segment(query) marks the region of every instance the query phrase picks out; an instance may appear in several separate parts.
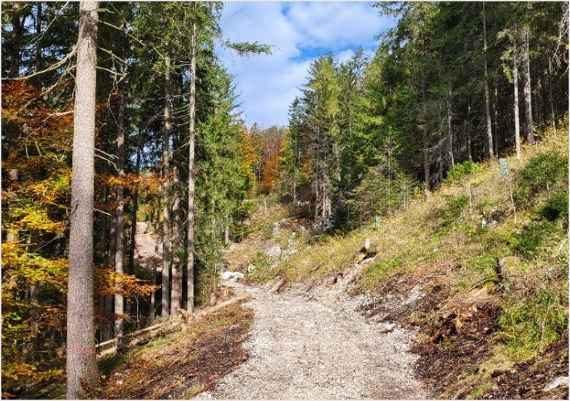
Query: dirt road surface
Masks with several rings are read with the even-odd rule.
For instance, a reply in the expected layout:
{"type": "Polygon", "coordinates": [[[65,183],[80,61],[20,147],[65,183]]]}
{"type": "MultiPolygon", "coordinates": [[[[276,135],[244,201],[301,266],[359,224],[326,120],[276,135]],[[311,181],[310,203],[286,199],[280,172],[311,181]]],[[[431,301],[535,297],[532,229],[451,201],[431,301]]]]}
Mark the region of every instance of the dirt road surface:
{"type": "Polygon", "coordinates": [[[328,292],[318,297],[309,296],[303,291],[288,291],[282,294],[275,294],[264,288],[255,288],[232,283],[237,292],[247,292],[254,296],[246,305],[254,309],[255,317],[252,333],[245,346],[251,357],[237,369],[222,379],[212,391],[198,395],[200,399],[418,399],[427,397],[419,382],[415,380],[412,367],[415,357],[408,352],[412,334],[397,327],[388,329],[384,326],[368,322],[354,310],[357,300],[350,301],[336,293],[328,292]]]}

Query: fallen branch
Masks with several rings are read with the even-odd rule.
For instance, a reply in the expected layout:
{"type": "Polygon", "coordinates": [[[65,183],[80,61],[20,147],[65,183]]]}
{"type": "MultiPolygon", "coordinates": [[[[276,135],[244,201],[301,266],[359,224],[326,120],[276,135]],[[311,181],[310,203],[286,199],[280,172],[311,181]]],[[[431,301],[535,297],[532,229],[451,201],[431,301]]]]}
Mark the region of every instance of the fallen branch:
{"type": "MultiPolygon", "coordinates": [[[[127,349],[132,347],[149,341],[154,338],[163,336],[180,330],[186,325],[196,321],[209,314],[214,313],[230,305],[244,301],[251,296],[247,294],[243,294],[234,298],[211,307],[203,309],[193,315],[189,315],[184,311],[180,311],[180,315],[171,318],[164,322],[153,325],[133,332],[126,335],[124,341],[127,349]]],[[[117,350],[117,338],[111,339],[96,345],[97,358],[102,358],[116,354],[117,350]]]]}

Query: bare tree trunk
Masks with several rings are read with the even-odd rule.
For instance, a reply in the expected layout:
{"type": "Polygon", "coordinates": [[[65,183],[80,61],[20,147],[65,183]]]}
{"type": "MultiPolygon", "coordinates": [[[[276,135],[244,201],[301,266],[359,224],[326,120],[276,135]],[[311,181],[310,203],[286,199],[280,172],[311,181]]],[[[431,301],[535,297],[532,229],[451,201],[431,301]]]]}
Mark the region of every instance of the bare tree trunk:
{"type": "Polygon", "coordinates": [[[550,57],[548,59],[548,94],[552,124],[553,128],[556,129],[556,114],[554,102],[552,89],[553,85],[553,81],[552,77],[553,73],[552,64],[550,57]]]}
{"type": "Polygon", "coordinates": [[[189,144],[188,171],[188,198],[187,255],[187,311],[193,314],[194,308],[194,208],[195,185],[194,172],[195,144],[195,113],[196,91],[196,72],[197,40],[197,27],[195,21],[192,26],[191,47],[190,83],[189,106],[189,118],[190,116],[188,143],[189,144]]]}
{"type": "Polygon", "coordinates": [[[94,311],[93,223],[95,166],[94,161],[95,136],[97,40],[98,6],[97,1],[81,1],[80,6],[80,18],[77,48],[76,87],[74,114],[74,125],[72,167],[72,184],[69,253],[69,271],[67,301],[66,378],[67,382],[67,399],[73,399],[89,397],[88,391],[97,383],[98,371],[96,361],[94,311]]]}
{"type": "Polygon", "coordinates": [[[494,119],[493,117],[494,125],[494,151],[497,158],[499,154],[499,132],[498,125],[499,127],[498,112],[499,99],[498,94],[498,84],[497,80],[498,72],[495,76],[494,87],[494,96],[493,109],[494,119]]]}
{"type": "Polygon", "coordinates": [[[165,102],[163,112],[164,121],[163,134],[163,176],[162,191],[164,202],[162,210],[162,241],[163,249],[162,272],[162,295],[161,314],[163,317],[169,315],[171,302],[170,285],[170,269],[172,257],[171,238],[171,216],[170,212],[171,182],[171,168],[170,164],[171,160],[171,134],[172,128],[170,103],[170,61],[168,57],[166,60],[165,85],[165,102]]]}
{"type": "MultiPolygon", "coordinates": [[[[429,160],[430,153],[428,135],[428,131],[425,120],[422,130],[423,159],[424,180],[425,186],[424,190],[427,197],[431,196],[430,185],[431,180],[430,163],[430,158],[429,160]]],[[[426,84],[425,77],[422,77],[421,84],[421,97],[423,118],[427,120],[426,99],[426,84]]]]}
{"type": "Polygon", "coordinates": [[[182,268],[183,262],[181,258],[181,253],[183,245],[181,234],[183,232],[181,211],[180,184],[179,170],[177,166],[174,166],[173,171],[173,177],[174,181],[173,185],[174,189],[174,194],[172,216],[173,220],[172,229],[172,245],[173,243],[172,256],[173,261],[172,268],[172,282],[171,305],[171,314],[176,314],[179,310],[183,308],[182,290],[183,284],[183,279],[182,268]]]}
{"type": "Polygon", "coordinates": [[[547,96],[546,97],[545,89],[543,83],[543,76],[539,75],[537,80],[536,89],[536,93],[539,95],[535,99],[536,120],[538,121],[540,125],[545,126],[546,120],[544,111],[544,107],[545,103],[544,100],[547,96]]]}
{"type": "MultiPolygon", "coordinates": [[[[41,35],[42,25],[42,2],[38,2],[36,5],[35,29],[37,35],[41,35]]],[[[35,55],[35,66],[36,72],[42,70],[43,66],[42,48],[38,40],[36,44],[35,55]]]]}
{"type": "MultiPolygon", "coordinates": [[[[124,168],[125,158],[125,147],[124,116],[124,99],[121,94],[118,119],[118,134],[116,139],[118,160],[117,161],[118,174],[121,181],[117,188],[117,207],[115,217],[115,227],[116,245],[114,258],[115,266],[115,273],[124,274],[124,186],[125,172],[124,168]]],[[[123,318],[124,310],[124,297],[120,294],[116,292],[115,297],[114,310],[115,334],[119,351],[124,348],[123,339],[123,330],[124,322],[123,318]]]]}
{"type": "Polygon", "coordinates": [[[467,146],[468,160],[472,161],[473,160],[472,153],[472,145],[470,124],[471,106],[470,97],[468,101],[467,122],[467,128],[466,126],[467,134],[467,146]]]}
{"type": "Polygon", "coordinates": [[[518,50],[515,44],[513,55],[513,78],[514,100],[514,113],[515,135],[515,145],[516,149],[517,159],[521,160],[521,145],[520,130],[519,107],[518,84],[518,59],[517,54],[518,50]]]}
{"type": "Polygon", "coordinates": [[[523,51],[525,75],[525,80],[523,89],[524,95],[526,117],[527,127],[527,140],[529,144],[534,144],[535,140],[534,135],[534,121],[532,107],[531,75],[530,68],[529,43],[529,33],[530,29],[527,24],[525,27],[523,36],[524,40],[523,51]]]}
{"type": "Polygon", "coordinates": [[[453,149],[453,139],[452,122],[452,118],[451,101],[452,95],[451,84],[449,84],[448,88],[447,111],[447,118],[448,140],[448,151],[452,168],[455,164],[453,149]]]}
{"type": "Polygon", "coordinates": [[[494,152],[493,139],[491,119],[490,110],[490,99],[488,79],[487,54],[487,38],[486,17],[485,4],[483,1],[483,26],[484,66],[484,85],[485,105],[486,127],[487,134],[488,140],[488,148],[489,156],[492,160],[495,157],[494,152]]]}

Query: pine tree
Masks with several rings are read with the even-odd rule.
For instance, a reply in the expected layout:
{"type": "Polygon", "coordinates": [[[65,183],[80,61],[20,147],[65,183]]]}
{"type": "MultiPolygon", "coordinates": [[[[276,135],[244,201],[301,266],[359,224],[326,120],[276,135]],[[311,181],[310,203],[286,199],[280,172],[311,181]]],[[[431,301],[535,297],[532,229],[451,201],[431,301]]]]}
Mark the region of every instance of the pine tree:
{"type": "Polygon", "coordinates": [[[77,46],[76,89],[74,113],[73,161],[71,207],[71,220],[69,254],[70,267],[68,283],[67,306],[67,399],[86,398],[98,378],[95,356],[94,297],[93,239],[94,181],[95,114],[97,47],[98,2],[94,1],[82,1],[80,5],[80,13],[79,36],[77,46]]]}

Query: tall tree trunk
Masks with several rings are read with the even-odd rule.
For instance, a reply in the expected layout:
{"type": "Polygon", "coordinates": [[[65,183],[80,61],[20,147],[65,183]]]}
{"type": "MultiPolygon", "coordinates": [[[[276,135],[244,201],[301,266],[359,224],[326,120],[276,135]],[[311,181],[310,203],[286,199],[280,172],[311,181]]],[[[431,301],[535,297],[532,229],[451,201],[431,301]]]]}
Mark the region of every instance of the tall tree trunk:
{"type": "Polygon", "coordinates": [[[520,130],[519,107],[518,82],[518,55],[517,57],[518,50],[515,44],[513,55],[513,78],[514,100],[514,113],[515,135],[515,145],[516,149],[517,159],[521,159],[521,143],[520,130]]]}
{"type": "Polygon", "coordinates": [[[545,118],[544,107],[545,103],[544,100],[547,97],[544,89],[543,82],[543,76],[539,75],[537,80],[536,89],[536,93],[539,94],[535,98],[536,121],[538,121],[540,125],[545,126],[546,119],[545,118]]]}
{"type": "Polygon", "coordinates": [[[88,390],[94,386],[99,376],[96,361],[94,313],[93,223],[95,166],[94,161],[95,136],[97,43],[98,1],[81,1],[80,6],[80,18],[77,50],[76,83],[72,164],[72,184],[69,251],[69,269],[67,303],[66,375],[68,400],[88,397],[88,390]]]}
{"type": "Polygon", "coordinates": [[[472,153],[472,144],[470,124],[471,109],[471,105],[470,98],[468,100],[467,121],[466,133],[467,141],[467,146],[468,160],[471,161],[473,160],[472,153]]]}
{"type": "Polygon", "coordinates": [[[188,163],[188,198],[187,241],[187,311],[193,314],[194,308],[194,208],[195,185],[194,170],[195,148],[195,113],[196,91],[196,67],[197,45],[197,29],[196,22],[193,22],[192,29],[191,44],[190,83],[189,106],[189,118],[190,116],[188,142],[189,146],[188,163]]]}
{"type": "Polygon", "coordinates": [[[430,161],[430,154],[428,132],[427,123],[426,94],[426,82],[425,77],[422,77],[421,84],[421,92],[422,112],[424,121],[424,125],[422,129],[423,162],[424,177],[425,189],[424,187],[425,194],[428,198],[431,194],[430,187],[431,182],[430,161]]]}
{"type": "MultiPolygon", "coordinates": [[[[124,166],[125,162],[125,143],[124,120],[124,99],[122,95],[119,95],[118,132],[116,140],[117,150],[117,165],[120,182],[116,189],[117,205],[115,219],[115,229],[116,245],[114,258],[115,272],[119,274],[124,274],[124,188],[125,170],[124,166]]],[[[114,318],[115,336],[117,339],[117,347],[120,352],[124,349],[123,336],[124,316],[124,297],[119,293],[115,293],[114,318]]]]}
{"type": "MultiPolygon", "coordinates": [[[[36,44],[35,54],[35,58],[34,62],[36,72],[41,70],[43,67],[43,61],[42,52],[41,41],[38,40],[36,44]]],[[[41,35],[42,25],[42,2],[36,3],[36,8],[35,27],[36,35],[41,35]]]]}
{"type": "Polygon", "coordinates": [[[524,57],[524,66],[525,76],[524,87],[523,87],[526,116],[527,128],[527,142],[533,145],[535,141],[534,134],[534,121],[532,107],[531,75],[530,68],[529,43],[530,40],[529,35],[530,28],[527,24],[524,29],[523,39],[524,39],[523,51],[524,57]]]}
{"type": "Polygon", "coordinates": [[[496,72],[494,82],[494,91],[493,114],[493,121],[494,143],[494,152],[497,157],[499,156],[499,124],[498,109],[499,105],[498,86],[498,78],[499,74],[497,70],[496,72]]]}
{"type": "Polygon", "coordinates": [[[554,101],[552,87],[553,89],[553,77],[552,79],[553,74],[552,61],[550,57],[548,59],[548,96],[550,108],[551,118],[551,122],[554,129],[556,129],[556,111],[554,101]]]}
{"type": "Polygon", "coordinates": [[[176,314],[179,310],[183,308],[182,290],[183,286],[183,276],[182,268],[183,262],[181,258],[181,253],[183,245],[181,233],[183,232],[181,211],[180,184],[180,174],[178,166],[175,164],[173,167],[173,197],[174,195],[173,203],[172,216],[173,222],[171,227],[172,231],[172,261],[172,277],[171,310],[171,314],[176,314]]]}
{"type": "Polygon", "coordinates": [[[162,273],[162,293],[161,316],[167,316],[170,312],[171,297],[170,290],[170,269],[172,257],[171,238],[171,221],[170,207],[171,189],[171,168],[170,164],[171,158],[171,132],[172,126],[171,122],[170,97],[170,61],[167,57],[166,61],[165,86],[165,102],[163,112],[164,121],[163,134],[163,176],[162,191],[164,202],[162,210],[162,240],[163,250],[162,273]]]}
{"type": "Polygon", "coordinates": [[[447,120],[448,142],[448,152],[450,159],[451,167],[454,167],[455,163],[453,149],[453,142],[452,119],[452,112],[451,105],[452,93],[451,84],[449,84],[448,88],[447,111],[447,120]]]}
{"type": "Polygon", "coordinates": [[[485,4],[483,1],[483,29],[484,63],[484,86],[485,106],[486,128],[488,140],[488,148],[489,156],[492,160],[495,157],[494,152],[493,139],[491,119],[490,108],[490,97],[488,79],[487,52],[487,38],[486,17],[485,4]]]}

